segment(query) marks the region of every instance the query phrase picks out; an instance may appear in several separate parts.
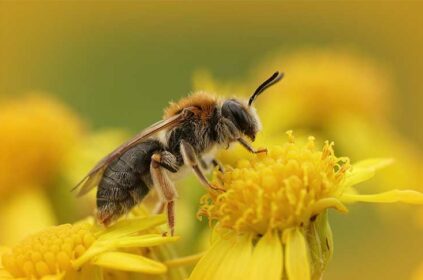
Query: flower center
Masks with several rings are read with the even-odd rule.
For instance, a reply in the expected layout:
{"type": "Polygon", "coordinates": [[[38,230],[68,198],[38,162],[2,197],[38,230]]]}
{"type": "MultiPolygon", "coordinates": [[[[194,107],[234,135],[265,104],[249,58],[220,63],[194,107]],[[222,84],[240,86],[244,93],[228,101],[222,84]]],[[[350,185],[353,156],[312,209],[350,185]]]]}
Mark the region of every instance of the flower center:
{"type": "Polygon", "coordinates": [[[79,225],[74,225],[66,224],[49,228],[41,232],[27,238],[13,248],[11,252],[3,255],[2,260],[3,265],[7,271],[15,277],[41,277],[47,275],[55,274],[72,269],[71,262],[82,255],[91,245],[96,240],[94,235],[90,230],[89,224],[79,225]]]}
{"type": "Polygon", "coordinates": [[[213,183],[227,191],[223,193],[210,192],[202,200],[202,204],[199,215],[208,217],[210,221],[217,221],[220,227],[233,229],[239,232],[253,232],[259,234],[264,234],[270,230],[283,230],[290,227],[306,225],[316,215],[325,209],[327,199],[338,197],[342,191],[341,184],[350,165],[348,158],[336,158],[331,144],[325,143],[322,150],[316,150],[313,136],[304,144],[295,143],[293,136],[289,134],[290,141],[284,145],[271,147],[267,155],[259,155],[249,160],[240,160],[236,167],[223,173],[215,172],[213,183]]]}

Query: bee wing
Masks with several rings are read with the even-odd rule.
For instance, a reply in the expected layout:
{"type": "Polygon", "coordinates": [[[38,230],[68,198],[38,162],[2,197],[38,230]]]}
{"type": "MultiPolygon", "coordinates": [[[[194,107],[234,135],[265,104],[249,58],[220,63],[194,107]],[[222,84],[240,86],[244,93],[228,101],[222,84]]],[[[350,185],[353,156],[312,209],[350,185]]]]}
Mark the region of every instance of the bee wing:
{"type": "Polygon", "coordinates": [[[98,162],[95,166],[72,190],[73,191],[79,188],[77,196],[81,196],[85,194],[98,185],[106,168],[113,160],[117,158],[131,148],[135,146],[147,138],[165,129],[168,129],[176,126],[182,122],[185,116],[183,112],[164,120],[158,122],[152,125],[139,133],[134,137],[127,142],[123,144],[117,148],[98,162]]]}

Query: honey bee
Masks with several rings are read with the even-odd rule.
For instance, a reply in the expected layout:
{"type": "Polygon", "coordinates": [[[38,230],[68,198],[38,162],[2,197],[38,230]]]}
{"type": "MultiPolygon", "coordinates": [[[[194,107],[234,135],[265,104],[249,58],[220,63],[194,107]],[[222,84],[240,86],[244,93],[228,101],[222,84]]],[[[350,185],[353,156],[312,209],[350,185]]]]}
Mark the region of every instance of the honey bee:
{"type": "Polygon", "coordinates": [[[209,181],[205,175],[203,170],[212,165],[222,168],[219,162],[213,158],[208,164],[203,157],[217,148],[227,148],[232,142],[238,142],[250,152],[255,153],[267,152],[266,149],[255,150],[246,139],[255,140],[256,135],[261,128],[260,121],[252,105],[254,101],[264,90],[282,79],[283,73],[275,72],[272,76],[262,83],[251,96],[248,101],[235,99],[220,100],[204,92],[199,92],[170,105],[165,111],[164,119],[147,128],[100,160],[92,170],[76,185],[74,189],[79,189],[78,196],[85,194],[93,188],[98,186],[96,197],[97,211],[97,221],[106,226],[119,217],[129,212],[131,208],[140,203],[153,187],[159,195],[159,201],[155,212],[162,212],[166,207],[168,225],[171,235],[173,235],[175,222],[174,211],[177,194],[173,181],[173,174],[179,174],[184,167],[190,167],[198,178],[201,184],[208,188],[219,191],[209,181]]]}

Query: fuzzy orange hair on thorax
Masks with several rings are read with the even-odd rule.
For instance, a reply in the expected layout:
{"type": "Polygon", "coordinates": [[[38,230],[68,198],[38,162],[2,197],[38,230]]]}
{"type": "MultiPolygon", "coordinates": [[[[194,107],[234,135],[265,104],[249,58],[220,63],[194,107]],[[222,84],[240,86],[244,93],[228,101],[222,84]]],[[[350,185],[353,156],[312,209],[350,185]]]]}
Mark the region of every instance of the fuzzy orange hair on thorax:
{"type": "Polygon", "coordinates": [[[191,107],[197,107],[201,113],[202,117],[209,115],[212,113],[217,104],[218,100],[215,96],[202,91],[200,91],[181,99],[177,102],[171,102],[168,107],[164,111],[164,119],[168,118],[177,114],[181,112],[184,108],[191,107]]]}

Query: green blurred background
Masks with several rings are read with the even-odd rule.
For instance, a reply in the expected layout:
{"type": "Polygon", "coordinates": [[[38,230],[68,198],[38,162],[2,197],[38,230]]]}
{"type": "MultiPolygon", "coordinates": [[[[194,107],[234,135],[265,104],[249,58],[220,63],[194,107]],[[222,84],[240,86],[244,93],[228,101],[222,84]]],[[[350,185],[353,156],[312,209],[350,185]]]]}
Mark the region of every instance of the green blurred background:
{"type": "MultiPolygon", "coordinates": [[[[124,2],[15,2],[1,1],[0,6],[0,98],[20,95],[33,90],[40,90],[55,95],[79,114],[94,129],[116,127],[135,132],[158,120],[169,101],[178,99],[191,91],[193,75],[198,69],[205,69],[220,81],[243,81],[254,66],[272,53],[293,51],[304,48],[326,48],[339,47],[357,52],[376,61],[389,74],[395,87],[394,105],[388,121],[412,144],[419,147],[423,144],[422,120],[423,85],[421,75],[423,71],[423,4],[416,2],[292,2],[124,2]]],[[[367,205],[355,205],[347,216],[332,215],[335,244],[335,257],[329,267],[326,279],[409,279],[423,259],[423,246],[422,229],[418,227],[412,217],[405,216],[388,223],[382,219],[377,211],[367,205]]],[[[403,211],[404,207],[392,205],[391,207],[403,211]]]]}

